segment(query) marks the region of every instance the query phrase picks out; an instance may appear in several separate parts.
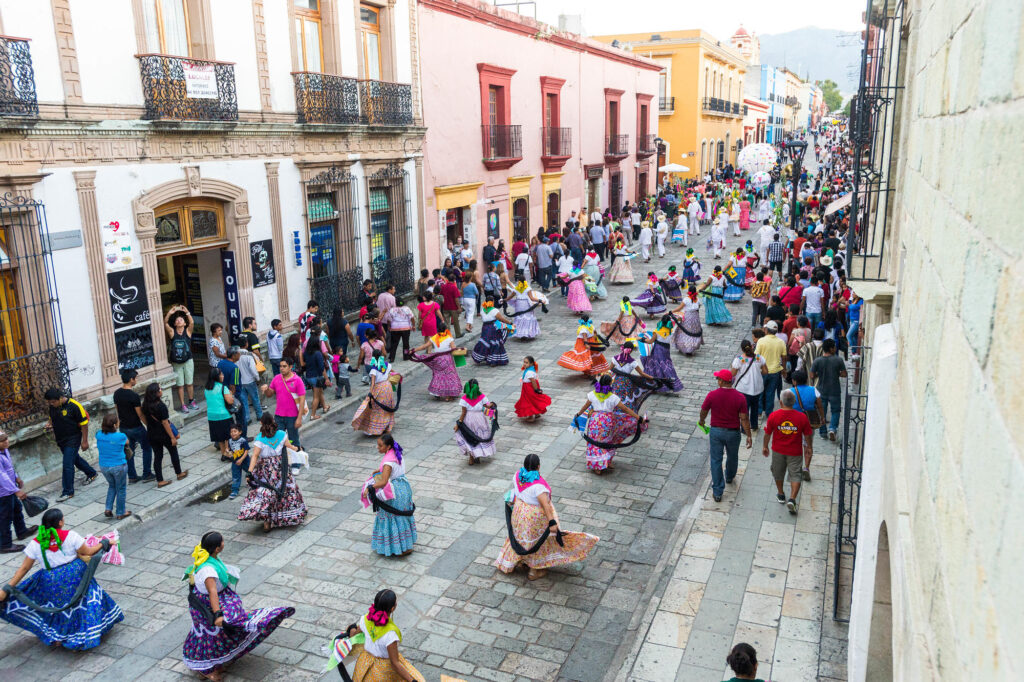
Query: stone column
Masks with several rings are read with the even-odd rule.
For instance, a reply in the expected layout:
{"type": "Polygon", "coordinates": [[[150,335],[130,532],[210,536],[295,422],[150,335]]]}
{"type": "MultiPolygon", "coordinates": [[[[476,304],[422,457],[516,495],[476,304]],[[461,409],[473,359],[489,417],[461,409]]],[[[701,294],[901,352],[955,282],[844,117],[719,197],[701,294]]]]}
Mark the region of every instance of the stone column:
{"type": "Polygon", "coordinates": [[[140,378],[146,379],[168,373],[171,369],[167,359],[167,350],[166,337],[163,327],[163,308],[160,296],[155,239],[156,232],[154,211],[136,199],[133,207],[135,215],[136,235],[138,239],[147,291],[147,300],[151,318],[151,332],[154,349],[154,367],[152,375],[147,375],[147,371],[140,372],[140,378]]]}
{"type": "Polygon", "coordinates": [[[75,180],[87,267],[100,353],[101,373],[101,381],[104,389],[114,388],[120,384],[117,363],[113,324],[107,290],[106,272],[102,241],[102,237],[95,192],[95,171],[77,171],[72,173],[75,180]]]}
{"type": "Polygon", "coordinates": [[[278,162],[265,162],[267,176],[272,232],[273,255],[278,299],[278,315],[281,320],[286,322],[290,320],[287,275],[287,263],[285,253],[286,236],[283,229],[280,200],[278,162]]]}

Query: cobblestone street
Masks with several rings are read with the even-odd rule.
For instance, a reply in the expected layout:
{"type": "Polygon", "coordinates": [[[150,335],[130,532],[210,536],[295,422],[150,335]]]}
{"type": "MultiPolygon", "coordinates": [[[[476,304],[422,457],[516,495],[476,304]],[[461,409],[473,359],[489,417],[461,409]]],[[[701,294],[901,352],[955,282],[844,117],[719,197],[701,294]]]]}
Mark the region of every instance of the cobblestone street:
{"type": "MultiPolygon", "coordinates": [[[[240,587],[247,608],[293,604],[297,613],[253,653],[230,668],[231,676],[250,679],[315,679],[324,665],[323,645],[365,610],[375,591],[386,586],[398,591],[403,653],[431,680],[613,680],[717,679],[732,641],[748,639],[785,679],[810,679],[818,663],[833,460],[830,443],[817,455],[798,518],[769,500],[768,467],[757,456],[755,478],[740,476],[719,505],[707,493],[707,442],[696,425],[702,398],[713,385],[712,370],[728,364],[748,329],[750,302],[731,306],[735,319],[731,327],[705,327],[706,346],[694,357],[672,356],[685,387],[677,397],[654,396],[644,404],[652,425],[638,444],[620,452],[614,474],[598,477],[586,470],[582,440],[565,428],[589,389],[589,381],[554,364],[571,344],[576,323],[555,290],[550,314],[543,316],[540,340],[508,343],[512,367],[461,369],[463,381],[474,375],[502,412],[497,458],[471,468],[452,441],[457,406],[427,397],[428,372],[414,371],[406,383],[395,436],[404,445],[417,508],[418,544],[410,557],[385,559],[369,550],[372,515],[360,508],[358,487],[379,461],[372,439],[351,431],[352,404],[332,410],[320,424],[302,431],[312,465],[297,481],[311,512],[304,526],[264,534],[256,524],[236,521],[239,501],[197,499],[199,484],[166,501],[133,485],[128,499],[146,520],[123,531],[124,568],[103,566],[98,579],[125,611],[125,618],[94,651],[75,653],[44,647],[33,636],[10,627],[0,629],[0,671],[25,679],[54,679],[53,669],[73,670],[65,679],[163,680],[190,677],[181,660],[181,644],[190,627],[181,575],[199,535],[214,529],[226,535],[225,560],[243,569],[240,587]],[[505,537],[502,498],[526,453],[539,453],[564,526],[601,536],[589,559],[531,584],[521,572],[506,577],[492,566],[505,537]],[[551,411],[537,424],[518,423],[511,411],[519,390],[518,362],[529,353],[540,363],[542,387],[555,399],[551,411]],[[150,519],[145,505],[169,512],[150,519]]],[[[70,525],[85,533],[106,529],[98,482],[68,504],[70,525]]],[[[205,444],[205,423],[189,425],[192,447],[184,465],[226,483],[226,468],[205,444]]],[[[594,306],[596,321],[614,319],[621,295],[638,293],[637,285],[610,287],[609,299],[594,306]]],[[[660,272],[679,260],[682,248],[671,246],[668,257],[651,262],[660,272]]],[[[3,563],[10,573],[21,559],[8,555],[3,563]]]]}

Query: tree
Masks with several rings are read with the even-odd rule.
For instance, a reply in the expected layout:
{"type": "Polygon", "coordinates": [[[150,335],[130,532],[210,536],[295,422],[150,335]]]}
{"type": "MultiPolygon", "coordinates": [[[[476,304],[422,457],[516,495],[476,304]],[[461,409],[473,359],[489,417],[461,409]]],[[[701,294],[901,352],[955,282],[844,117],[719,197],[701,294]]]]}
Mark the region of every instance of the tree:
{"type": "Polygon", "coordinates": [[[843,110],[848,119],[851,111],[851,106],[853,97],[850,97],[846,102],[843,110]]]}
{"type": "Polygon", "coordinates": [[[838,86],[835,82],[830,79],[816,82],[816,84],[822,91],[822,96],[827,108],[830,112],[839,110],[842,106],[843,102],[843,98],[839,91],[838,86]]]}

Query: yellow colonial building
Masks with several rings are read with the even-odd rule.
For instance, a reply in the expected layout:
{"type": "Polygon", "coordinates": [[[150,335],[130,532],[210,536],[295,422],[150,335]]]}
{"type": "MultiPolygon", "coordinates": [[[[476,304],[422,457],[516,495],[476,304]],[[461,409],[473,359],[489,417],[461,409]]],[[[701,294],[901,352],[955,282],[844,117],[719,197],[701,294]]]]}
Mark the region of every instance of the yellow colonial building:
{"type": "Polygon", "coordinates": [[[659,89],[659,136],[665,141],[657,159],[659,167],[668,163],[682,164],[690,169],[683,177],[691,178],[729,162],[735,164],[736,155],[742,147],[744,106],[743,101],[743,84],[747,61],[736,49],[699,29],[668,32],[595,36],[595,39],[654,60],[662,65],[659,89]]]}

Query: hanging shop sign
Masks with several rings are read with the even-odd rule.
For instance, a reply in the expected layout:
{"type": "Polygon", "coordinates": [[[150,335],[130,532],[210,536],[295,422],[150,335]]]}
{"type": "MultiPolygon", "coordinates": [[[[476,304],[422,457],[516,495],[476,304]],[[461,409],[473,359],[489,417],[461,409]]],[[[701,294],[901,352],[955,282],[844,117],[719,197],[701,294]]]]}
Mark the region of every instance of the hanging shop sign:
{"type": "Polygon", "coordinates": [[[114,338],[119,369],[136,369],[154,364],[155,360],[149,310],[143,269],[140,267],[107,273],[108,293],[114,330],[114,338]]]}
{"type": "Polygon", "coordinates": [[[224,282],[224,289],[229,337],[233,344],[241,332],[241,314],[236,272],[236,264],[233,251],[221,250],[222,274],[224,282]]]}

